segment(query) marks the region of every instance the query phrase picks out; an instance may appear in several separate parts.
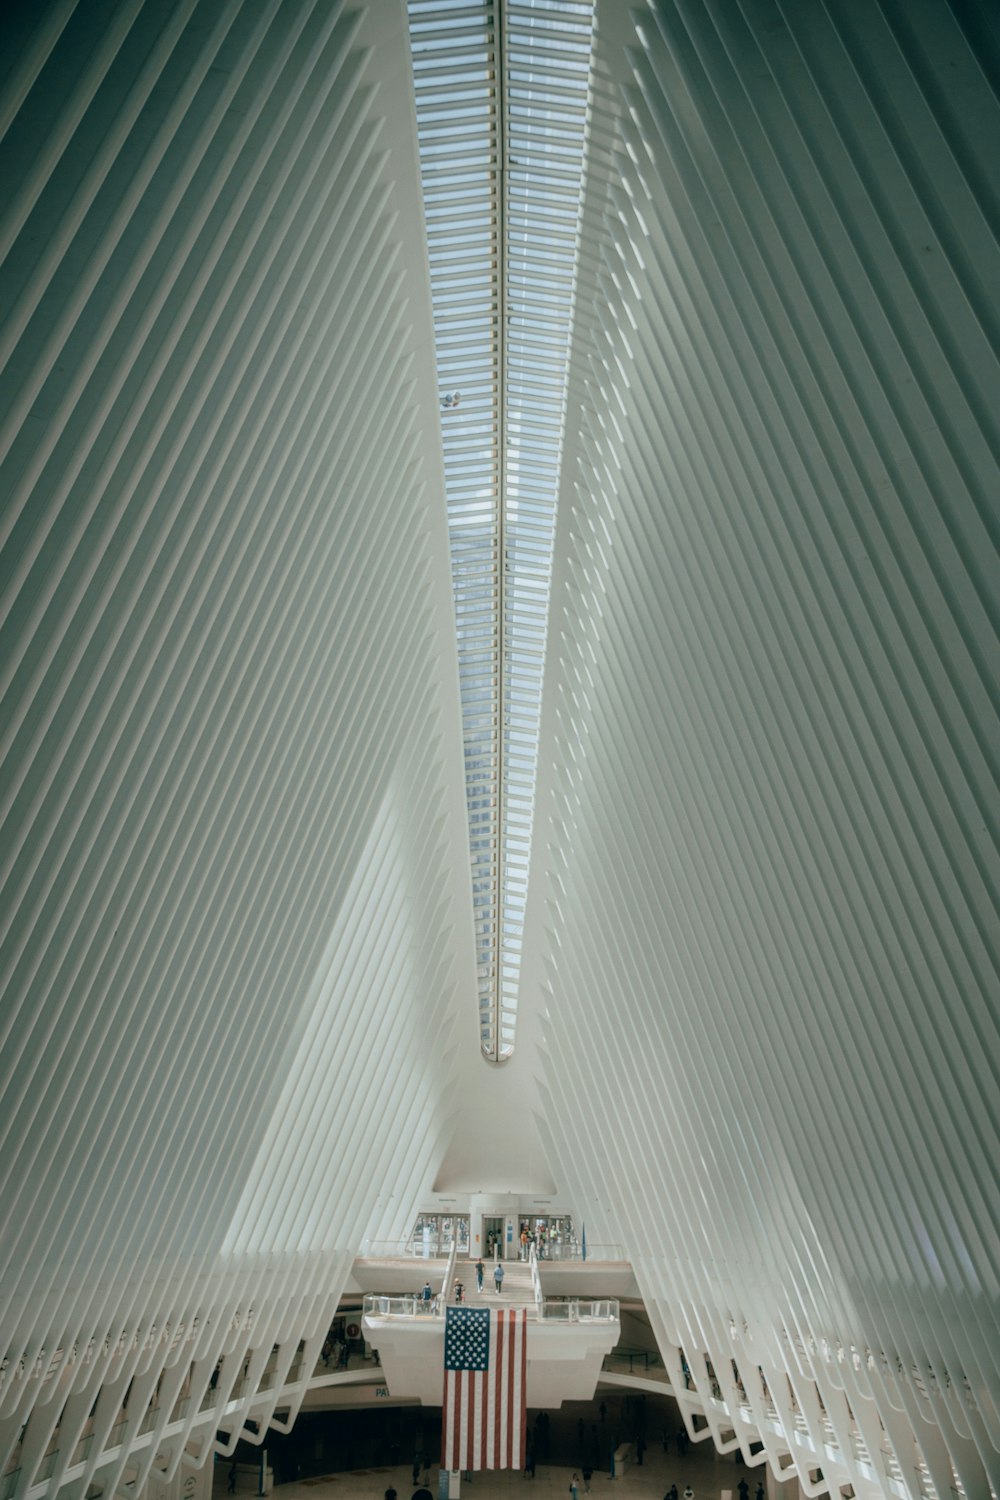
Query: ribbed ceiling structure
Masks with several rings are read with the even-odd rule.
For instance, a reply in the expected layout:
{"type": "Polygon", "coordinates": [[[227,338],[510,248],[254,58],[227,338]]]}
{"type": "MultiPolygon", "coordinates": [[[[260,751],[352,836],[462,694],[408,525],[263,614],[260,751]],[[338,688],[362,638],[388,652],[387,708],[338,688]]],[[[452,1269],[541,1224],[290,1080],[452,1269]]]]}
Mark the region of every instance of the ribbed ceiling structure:
{"type": "MultiPolygon", "coordinates": [[[[502,980],[503,949],[476,944],[457,602],[447,394],[476,412],[477,390],[444,384],[432,198],[424,202],[409,19],[402,0],[51,0],[9,9],[0,61],[0,611],[2,1222],[0,1230],[0,1500],[135,1494],[152,1471],[169,1474],[296,1404],[354,1258],[365,1240],[402,1238],[433,1186],[486,1191],[544,1179],[591,1237],[625,1246],[677,1388],[685,1359],[710,1438],[814,1492],[942,1499],[1000,1494],[998,712],[1000,42],[988,0],[598,0],[582,169],[546,230],[532,170],[484,241],[523,282],[523,326],[511,328],[495,264],[483,267],[490,352],[475,458],[524,481],[530,443],[551,443],[551,601],[536,638],[542,683],[530,863],[512,960],[518,1052],[502,1070],[481,1063],[511,1040],[512,1003],[483,1020],[483,959],[502,980]],[[518,335],[525,400],[514,423],[495,349],[518,335]],[[557,347],[568,374],[544,385],[557,347]]],[[[493,681],[516,662],[491,614],[493,681]]],[[[516,5],[542,33],[559,6],[516,5]]],[[[497,129],[515,129],[513,71],[497,129]]],[[[500,519],[489,566],[505,566],[500,519]]]]}

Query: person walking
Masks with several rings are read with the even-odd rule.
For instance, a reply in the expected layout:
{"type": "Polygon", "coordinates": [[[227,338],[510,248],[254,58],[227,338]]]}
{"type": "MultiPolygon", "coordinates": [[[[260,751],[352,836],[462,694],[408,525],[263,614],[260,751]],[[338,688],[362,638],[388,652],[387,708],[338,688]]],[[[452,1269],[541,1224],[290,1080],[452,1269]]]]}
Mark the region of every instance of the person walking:
{"type": "Polygon", "coordinates": [[[497,1261],[494,1268],[494,1272],[495,1290],[498,1295],[502,1292],[502,1287],[504,1276],[504,1268],[501,1262],[497,1261]]]}
{"type": "Polygon", "coordinates": [[[569,1486],[569,1490],[573,1500],[578,1500],[578,1495],[579,1477],[578,1473],[574,1470],[569,1486]]]}
{"type": "Polygon", "coordinates": [[[582,1472],[585,1494],[591,1494],[591,1489],[592,1469],[587,1465],[582,1472]]]}
{"type": "Polygon", "coordinates": [[[482,1294],[484,1278],[484,1264],[481,1258],[476,1261],[475,1271],[477,1284],[477,1291],[482,1294]]]}

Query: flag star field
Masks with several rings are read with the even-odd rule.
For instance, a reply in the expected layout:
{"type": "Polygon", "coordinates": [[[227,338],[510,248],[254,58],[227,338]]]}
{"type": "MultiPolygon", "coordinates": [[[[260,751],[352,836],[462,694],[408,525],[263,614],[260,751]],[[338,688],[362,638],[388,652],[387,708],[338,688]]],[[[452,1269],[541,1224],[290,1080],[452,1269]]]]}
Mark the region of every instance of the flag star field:
{"type": "Polygon", "coordinates": [[[452,1370],[486,1370],[489,1366],[489,1327],[490,1317],[488,1309],[469,1309],[449,1308],[447,1317],[445,1347],[445,1368],[452,1370]]]}

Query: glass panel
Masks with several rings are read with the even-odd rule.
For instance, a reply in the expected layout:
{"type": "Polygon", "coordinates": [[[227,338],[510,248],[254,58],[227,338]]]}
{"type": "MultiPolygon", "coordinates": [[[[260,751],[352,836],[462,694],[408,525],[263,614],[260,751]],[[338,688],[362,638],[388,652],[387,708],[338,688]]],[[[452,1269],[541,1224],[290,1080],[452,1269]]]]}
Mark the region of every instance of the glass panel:
{"type": "Polygon", "coordinates": [[[409,11],[422,176],[426,210],[465,741],[482,1043],[485,1054],[499,1061],[512,1052],[533,811],[542,680],[576,256],[592,22],[590,0],[520,0],[504,6],[502,23],[494,0],[410,0],[409,11]],[[501,977],[496,944],[502,932],[504,953],[501,977]]]}

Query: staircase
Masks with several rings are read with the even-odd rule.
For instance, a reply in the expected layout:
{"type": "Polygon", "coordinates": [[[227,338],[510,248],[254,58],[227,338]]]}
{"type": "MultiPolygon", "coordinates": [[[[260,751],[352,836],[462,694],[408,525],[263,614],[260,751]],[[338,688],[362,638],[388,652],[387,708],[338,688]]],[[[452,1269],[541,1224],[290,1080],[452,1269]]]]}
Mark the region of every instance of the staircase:
{"type": "Polygon", "coordinates": [[[482,1293],[477,1292],[474,1263],[469,1266],[467,1274],[459,1277],[464,1286],[464,1305],[486,1307],[497,1305],[508,1305],[516,1307],[534,1305],[535,1298],[529,1266],[518,1261],[503,1262],[504,1276],[502,1293],[498,1296],[494,1289],[493,1262],[484,1262],[484,1280],[482,1293]]]}

